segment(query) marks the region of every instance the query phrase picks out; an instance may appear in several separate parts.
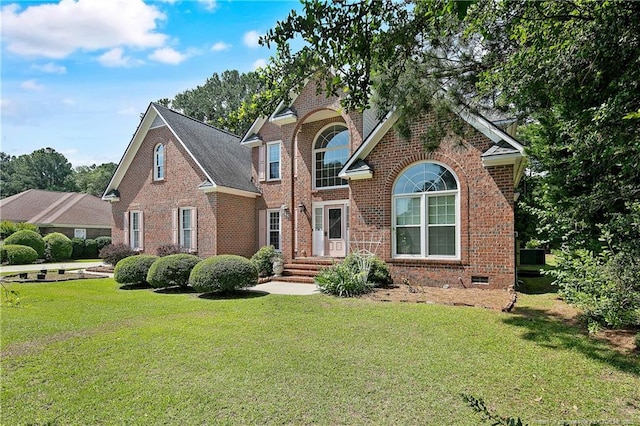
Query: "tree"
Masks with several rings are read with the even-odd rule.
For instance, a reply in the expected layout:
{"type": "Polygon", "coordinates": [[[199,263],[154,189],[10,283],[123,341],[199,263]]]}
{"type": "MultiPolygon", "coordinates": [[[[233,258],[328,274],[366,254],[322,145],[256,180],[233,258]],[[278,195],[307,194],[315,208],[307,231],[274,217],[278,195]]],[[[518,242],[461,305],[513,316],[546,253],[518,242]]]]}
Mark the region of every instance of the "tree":
{"type": "Polygon", "coordinates": [[[76,189],[73,179],[73,170],[71,165],[65,157],[51,148],[42,148],[31,153],[22,155],[18,157],[10,157],[3,153],[2,160],[3,171],[7,166],[9,173],[2,173],[2,196],[6,197],[30,189],[41,189],[59,191],[72,191],[76,189]]]}
{"type": "Polygon", "coordinates": [[[228,70],[219,75],[215,72],[202,86],[177,94],[172,100],[166,99],[158,100],[161,104],[181,111],[187,115],[238,135],[244,134],[256,118],[256,114],[234,114],[239,108],[243,101],[249,101],[254,95],[260,91],[261,83],[256,72],[240,73],[234,70],[228,70]]]}
{"type": "Polygon", "coordinates": [[[75,168],[74,178],[77,189],[81,192],[101,197],[108,185],[118,165],[110,161],[110,163],[105,163],[98,166],[94,164],[90,166],[80,166],[75,168]]]}
{"type": "Polygon", "coordinates": [[[303,15],[293,11],[262,39],[262,44],[278,46],[276,55],[262,73],[265,84],[263,95],[253,103],[257,109],[271,109],[293,89],[300,88],[308,78],[320,78],[324,83],[321,88],[329,93],[343,95],[345,109],[363,109],[372,101],[384,112],[394,107],[399,114],[399,130],[405,130],[416,115],[445,105],[490,106],[539,123],[538,136],[532,139],[529,152],[543,174],[544,202],[564,236],[564,244],[593,247],[599,244],[600,225],[629,212],[629,201],[640,200],[640,123],[637,115],[640,105],[640,2],[583,0],[543,1],[480,0],[476,1],[430,0],[397,2],[392,0],[335,1],[303,0],[303,15]],[[300,38],[307,43],[294,52],[291,42],[300,38]]]}

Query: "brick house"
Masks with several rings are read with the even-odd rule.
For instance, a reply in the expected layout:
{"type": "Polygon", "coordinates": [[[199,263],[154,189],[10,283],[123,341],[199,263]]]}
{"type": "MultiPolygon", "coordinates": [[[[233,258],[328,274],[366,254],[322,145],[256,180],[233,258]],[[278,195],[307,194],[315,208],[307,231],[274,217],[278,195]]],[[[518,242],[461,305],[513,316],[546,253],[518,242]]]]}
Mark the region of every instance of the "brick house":
{"type": "Polygon", "coordinates": [[[111,202],[112,237],[114,243],[123,242],[137,250],[152,254],[162,245],[177,244],[203,257],[226,253],[250,256],[256,251],[257,241],[253,230],[256,225],[255,200],[260,194],[251,180],[251,151],[240,144],[238,137],[173,111],[155,103],[150,103],[102,198],[111,202]]]}
{"type": "Polygon", "coordinates": [[[289,269],[296,270],[296,264],[321,263],[323,259],[342,258],[351,250],[370,249],[389,264],[395,281],[405,278],[416,284],[493,288],[504,288],[515,282],[514,191],[524,169],[524,148],[505,130],[483,117],[461,109],[458,114],[465,128],[464,137],[446,137],[433,152],[425,151],[421,137],[435,119],[428,113],[413,124],[410,139],[400,139],[392,128],[398,117],[392,112],[380,120],[375,111],[344,112],[338,98],[316,94],[316,85],[311,81],[287,104],[281,103],[274,113],[258,118],[240,141],[233,136],[155,104],[150,105],[103,198],[112,200],[114,238],[151,253],[161,244],[172,242],[190,247],[202,256],[229,253],[251,256],[261,246],[271,244],[281,251],[289,269]]]}
{"type": "Polygon", "coordinates": [[[318,95],[312,81],[288,104],[281,104],[273,114],[259,118],[243,138],[241,144],[252,148],[252,175],[262,195],[256,201],[259,245],[272,244],[281,250],[287,262],[309,257],[343,258],[349,250],[364,249],[374,251],[390,265],[394,280],[409,279],[412,283],[464,287],[504,288],[515,282],[514,191],[524,169],[524,149],[510,134],[485,118],[464,110],[458,113],[465,127],[464,139],[445,138],[434,152],[426,152],[421,137],[435,118],[428,114],[413,124],[410,140],[399,138],[392,129],[397,117],[391,112],[380,121],[374,111],[346,112],[340,107],[338,98],[318,95]]]}

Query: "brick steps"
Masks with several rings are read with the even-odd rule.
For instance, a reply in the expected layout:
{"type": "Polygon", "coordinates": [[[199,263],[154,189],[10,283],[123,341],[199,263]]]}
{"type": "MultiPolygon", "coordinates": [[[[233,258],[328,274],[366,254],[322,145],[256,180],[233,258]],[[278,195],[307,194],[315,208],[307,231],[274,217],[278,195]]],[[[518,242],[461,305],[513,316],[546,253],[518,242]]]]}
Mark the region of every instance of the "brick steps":
{"type": "Polygon", "coordinates": [[[310,283],[314,283],[314,279],[321,269],[331,265],[334,263],[334,259],[324,258],[298,258],[292,260],[292,262],[284,265],[284,270],[282,276],[278,277],[274,277],[274,280],[290,282],[310,283]]]}

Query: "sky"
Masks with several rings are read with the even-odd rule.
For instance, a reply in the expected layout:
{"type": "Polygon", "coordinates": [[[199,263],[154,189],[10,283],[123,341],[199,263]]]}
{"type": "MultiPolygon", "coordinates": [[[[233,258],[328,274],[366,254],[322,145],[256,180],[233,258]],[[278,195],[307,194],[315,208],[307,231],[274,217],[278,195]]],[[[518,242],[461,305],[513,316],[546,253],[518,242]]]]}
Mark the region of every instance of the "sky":
{"type": "Polygon", "coordinates": [[[0,0],[1,61],[0,100],[0,151],[13,156],[28,154],[40,148],[50,147],[63,154],[73,166],[119,162],[150,102],[175,95],[203,84],[212,74],[234,69],[243,72],[249,72],[266,63],[275,52],[259,45],[258,38],[300,5],[297,1],[187,0],[90,0],[22,1],[0,0]]]}

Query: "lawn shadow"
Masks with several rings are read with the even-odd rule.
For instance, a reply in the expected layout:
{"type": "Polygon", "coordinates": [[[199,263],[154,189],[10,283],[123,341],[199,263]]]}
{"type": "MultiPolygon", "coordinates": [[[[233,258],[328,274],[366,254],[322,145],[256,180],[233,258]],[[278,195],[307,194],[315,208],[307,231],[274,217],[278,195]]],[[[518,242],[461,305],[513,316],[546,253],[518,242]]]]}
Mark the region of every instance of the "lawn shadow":
{"type": "Polygon", "coordinates": [[[257,290],[237,290],[232,292],[214,292],[204,293],[198,296],[198,297],[202,299],[213,300],[229,300],[246,299],[250,299],[259,297],[263,297],[270,294],[268,292],[257,290]]]}
{"type": "Polygon", "coordinates": [[[145,282],[140,283],[127,284],[120,286],[121,291],[122,290],[136,290],[149,289],[153,288],[152,286],[145,282]]]}
{"type": "Polygon", "coordinates": [[[197,293],[199,292],[189,286],[185,287],[181,286],[173,286],[171,287],[167,287],[155,290],[154,292],[160,294],[190,294],[197,293]]]}
{"type": "Polygon", "coordinates": [[[568,320],[564,316],[547,310],[527,307],[520,307],[516,306],[511,315],[502,321],[507,324],[526,330],[522,337],[543,347],[558,350],[572,350],[577,351],[590,358],[612,366],[624,372],[640,376],[640,358],[634,354],[624,354],[613,349],[603,342],[589,337],[585,329],[580,327],[575,321],[568,320]]]}

